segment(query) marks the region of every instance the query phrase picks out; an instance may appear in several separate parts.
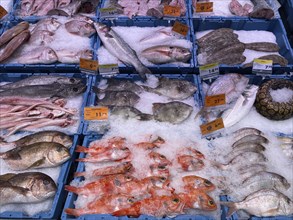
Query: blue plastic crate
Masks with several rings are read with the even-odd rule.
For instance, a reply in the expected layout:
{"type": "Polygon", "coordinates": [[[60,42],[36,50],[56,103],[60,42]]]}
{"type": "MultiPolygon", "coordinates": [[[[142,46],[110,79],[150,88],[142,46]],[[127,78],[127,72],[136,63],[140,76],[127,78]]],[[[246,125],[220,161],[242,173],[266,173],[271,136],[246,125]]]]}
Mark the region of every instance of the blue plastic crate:
{"type": "MultiPolygon", "coordinates": [[[[76,73],[80,73],[79,64],[80,63],[74,64],[68,64],[56,62],[57,63],[49,64],[30,64],[8,63],[0,63],[0,73],[22,72],[29,73],[38,73],[43,72],[47,73],[64,72],[76,73]]],[[[97,59],[96,53],[97,47],[97,34],[95,34],[90,37],[90,42],[93,53],[93,60],[97,59]]],[[[12,21],[6,22],[5,26],[2,30],[1,34],[5,31],[11,28],[19,23],[24,20],[16,20],[12,21]]],[[[26,21],[33,24],[39,21],[38,19],[34,18],[27,18],[26,21]]]]}
{"type": "MultiPolygon", "coordinates": [[[[88,100],[91,87],[92,80],[92,76],[82,74],[78,73],[53,73],[48,75],[53,75],[67,77],[72,77],[81,78],[84,84],[85,83],[87,86],[87,90],[84,92],[83,97],[81,108],[80,123],[77,130],[76,134],[81,134],[83,130],[83,121],[84,123],[83,116],[83,109],[86,104],[88,100]]],[[[0,76],[0,82],[16,82],[20,80],[24,79],[33,75],[46,75],[48,74],[43,74],[21,73],[1,73],[0,76]]]]}
{"type": "MultiPolygon", "coordinates": [[[[199,18],[206,19],[204,18],[211,19],[222,19],[220,18],[226,19],[239,20],[244,19],[248,19],[252,21],[262,20],[266,20],[264,19],[260,19],[252,18],[245,16],[235,16],[237,15],[231,16],[215,16],[211,14],[209,16],[208,12],[207,15],[202,14],[197,16],[194,10],[194,6],[193,8],[192,1],[194,0],[188,0],[189,2],[190,9],[189,14],[190,14],[190,18],[199,18]]],[[[279,12],[276,12],[274,18],[272,19],[279,19],[280,17],[280,16],[279,12]]],[[[251,5],[253,5],[252,2],[251,5]]],[[[270,19],[265,19],[268,20],[270,19]]]]}
{"type": "MultiPolygon", "coordinates": [[[[117,219],[126,220],[134,219],[143,220],[157,220],[157,218],[151,216],[143,215],[137,218],[129,218],[125,216],[121,217],[115,217],[111,215],[107,214],[93,214],[83,215],[79,217],[78,218],[67,214],[63,211],[67,208],[73,208],[75,207],[74,203],[77,199],[77,195],[69,191],[61,217],[62,220],[71,220],[75,219],[84,220],[94,220],[98,219],[103,220],[119,220],[117,219]]],[[[215,220],[215,219],[209,216],[197,215],[180,215],[175,218],[165,218],[163,219],[188,220],[215,220]]],[[[101,135],[93,135],[89,136],[85,136],[83,142],[82,146],[84,146],[88,147],[91,142],[97,140],[101,139],[101,135]]],[[[85,168],[85,166],[83,162],[79,162],[78,165],[76,172],[83,172],[85,168]]],[[[85,153],[80,153],[79,158],[83,158],[86,156],[85,153]]],[[[76,180],[82,181],[84,177],[76,177],[76,180]]],[[[225,220],[225,217],[222,213],[221,219],[225,220]]]]}
{"type": "MultiPolygon", "coordinates": [[[[142,27],[154,27],[163,26],[168,27],[173,26],[173,25],[175,21],[173,20],[133,20],[129,19],[127,20],[104,20],[102,23],[110,27],[115,26],[124,26],[129,27],[133,26],[142,27]]],[[[189,62],[189,66],[180,67],[180,66],[173,64],[166,64],[151,66],[146,66],[153,72],[151,73],[155,73],[174,74],[172,73],[180,74],[193,73],[194,69],[194,54],[192,53],[194,49],[192,45],[192,50],[191,52],[192,56],[189,62]]],[[[125,73],[134,72],[135,70],[133,67],[127,66],[123,64],[119,64],[119,70],[121,73],[125,73]]],[[[193,33],[189,30],[191,30],[190,27],[187,35],[185,39],[189,41],[192,41],[192,37],[193,33]]],[[[102,42],[98,37],[97,48],[98,48],[102,46],[102,42]]],[[[179,21],[181,22],[189,26],[190,26],[189,21],[189,20],[185,21],[179,21]]]]}
{"type": "Polygon", "coordinates": [[[285,18],[287,21],[289,25],[291,33],[293,30],[293,0],[281,0],[280,2],[285,12],[285,18]]]}
{"type": "MultiPolygon", "coordinates": [[[[100,6],[97,11],[97,16],[101,22],[105,20],[111,19],[111,20],[115,19],[116,20],[135,20],[139,21],[152,20],[158,20],[158,18],[150,16],[135,16],[132,18],[127,17],[127,16],[122,14],[118,16],[115,18],[103,18],[100,16],[100,12],[99,10],[100,8],[104,8],[106,4],[109,0],[102,0],[100,6]]],[[[185,16],[177,17],[164,17],[161,19],[168,20],[175,20],[173,19],[179,20],[183,20],[187,21],[190,17],[189,11],[189,4],[188,0],[185,0],[186,8],[186,12],[185,16]]]]}
{"type": "MultiPolygon", "coordinates": [[[[169,74],[154,74],[157,76],[168,77],[166,78],[181,79],[186,80],[192,82],[199,88],[197,76],[192,74],[184,74],[186,75],[180,74],[173,74],[175,75],[169,74]]],[[[116,76],[113,78],[122,79],[128,79],[133,81],[137,81],[141,80],[138,74],[120,74],[116,76]]],[[[90,93],[88,101],[86,106],[95,106],[97,101],[97,96],[95,92],[91,91],[90,92],[90,93]]],[[[90,131],[88,127],[91,122],[89,121],[84,121],[83,134],[86,135],[92,135],[98,133],[95,131],[90,131]]],[[[98,85],[99,83],[103,78],[100,76],[95,76],[97,77],[93,77],[92,83],[92,87],[98,85]]],[[[194,95],[195,102],[200,104],[200,98],[198,90],[194,95]]]]}
{"type": "MultiPolygon", "coordinates": [[[[283,74],[290,71],[293,65],[293,53],[288,40],[282,21],[279,19],[274,19],[269,21],[255,20],[253,21],[248,19],[242,20],[218,19],[192,19],[190,24],[193,32],[197,32],[214,29],[223,28],[230,28],[236,30],[261,30],[273,32],[276,37],[277,43],[279,45],[280,49],[279,53],[288,60],[288,65],[284,67],[277,65],[273,65],[273,74],[283,74]]],[[[236,65],[230,66],[221,64],[219,68],[228,71],[239,72],[247,74],[251,73],[252,68],[242,68],[241,65],[236,65]]],[[[197,58],[197,50],[198,48],[196,44],[194,52],[194,57],[197,58]]],[[[198,67],[200,66],[195,58],[195,66],[198,67]]],[[[196,37],[194,33],[194,42],[196,42],[196,37]]]]}
{"type": "Polygon", "coordinates": [[[26,213],[20,212],[8,211],[1,213],[0,214],[0,218],[11,219],[59,219],[59,218],[61,214],[63,205],[67,195],[67,193],[64,189],[64,185],[67,183],[69,175],[70,175],[70,168],[72,164],[76,158],[77,154],[75,153],[75,149],[78,144],[80,144],[81,140],[80,136],[76,135],[73,136],[73,144],[71,148],[70,149],[71,158],[61,166],[61,170],[56,184],[57,186],[57,191],[54,198],[51,209],[48,211],[39,213],[32,216],[28,216],[26,213]]]}

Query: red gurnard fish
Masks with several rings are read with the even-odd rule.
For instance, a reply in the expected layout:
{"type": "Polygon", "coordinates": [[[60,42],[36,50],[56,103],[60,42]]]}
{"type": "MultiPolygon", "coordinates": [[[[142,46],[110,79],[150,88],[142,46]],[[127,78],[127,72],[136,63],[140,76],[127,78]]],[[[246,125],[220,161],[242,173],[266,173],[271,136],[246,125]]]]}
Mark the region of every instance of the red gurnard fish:
{"type": "Polygon", "coordinates": [[[190,155],[181,155],[177,157],[178,164],[179,163],[181,166],[183,171],[197,171],[201,170],[204,166],[204,162],[200,159],[194,157],[190,155]]]}
{"type": "Polygon", "coordinates": [[[155,148],[159,148],[160,145],[165,143],[165,140],[160,137],[157,138],[157,139],[151,142],[141,142],[133,145],[136,147],[141,148],[142,148],[146,150],[151,150],[155,148]]]}
{"type": "Polygon", "coordinates": [[[205,192],[209,192],[214,190],[216,188],[214,184],[210,181],[204,178],[198,176],[192,175],[190,176],[184,176],[182,179],[184,183],[185,187],[185,188],[187,191],[191,191],[195,189],[200,190],[205,192]]]}
{"type": "Polygon", "coordinates": [[[154,162],[158,164],[167,165],[171,165],[172,163],[163,155],[153,151],[148,154],[148,155],[151,159],[154,162]]]}

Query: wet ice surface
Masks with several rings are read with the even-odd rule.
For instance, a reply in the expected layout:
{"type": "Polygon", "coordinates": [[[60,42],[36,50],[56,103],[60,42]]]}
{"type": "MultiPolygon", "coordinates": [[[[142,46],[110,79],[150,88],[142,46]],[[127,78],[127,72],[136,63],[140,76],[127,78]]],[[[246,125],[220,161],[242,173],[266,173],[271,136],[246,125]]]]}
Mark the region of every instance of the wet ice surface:
{"type": "Polygon", "coordinates": [[[273,101],[278,102],[289,102],[293,100],[293,90],[286,88],[282,88],[284,89],[278,89],[276,90],[270,89],[270,94],[272,97],[273,101]]]}
{"type": "MultiPolygon", "coordinates": [[[[277,43],[275,35],[271,32],[267,31],[260,31],[256,30],[250,31],[238,30],[234,30],[234,33],[238,35],[238,37],[239,41],[245,43],[264,42],[277,43]]],[[[245,49],[246,50],[242,53],[246,58],[245,62],[241,63],[243,64],[251,62],[255,59],[264,56],[272,54],[274,54],[281,55],[277,52],[263,52],[245,49]]],[[[196,37],[196,39],[198,39],[210,32],[212,30],[207,30],[209,31],[205,31],[197,32],[195,33],[196,37]]]]}
{"type": "MultiPolygon", "coordinates": [[[[176,39],[171,37],[163,39],[157,39],[146,42],[140,42],[140,40],[153,34],[150,34],[165,27],[112,27],[114,31],[128,43],[132,49],[134,49],[142,63],[148,66],[154,66],[154,64],[150,63],[147,59],[140,55],[142,51],[150,47],[162,45],[170,45],[183,47],[191,50],[193,44],[189,41],[184,39],[176,39]]],[[[117,58],[112,55],[102,46],[97,51],[99,62],[101,64],[113,64],[117,63],[122,64],[117,58]]],[[[189,63],[185,63],[179,62],[169,63],[175,66],[190,66],[190,60],[189,63]]],[[[167,30],[171,31],[172,27],[168,27],[167,30]]]]}

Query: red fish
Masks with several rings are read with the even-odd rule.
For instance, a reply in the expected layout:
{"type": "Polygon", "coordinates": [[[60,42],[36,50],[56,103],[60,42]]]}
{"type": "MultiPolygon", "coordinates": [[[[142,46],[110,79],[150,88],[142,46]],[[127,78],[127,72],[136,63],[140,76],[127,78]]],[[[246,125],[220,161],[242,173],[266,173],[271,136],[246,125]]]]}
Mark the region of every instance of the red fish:
{"type": "Polygon", "coordinates": [[[153,151],[148,154],[148,155],[151,159],[154,162],[158,164],[167,165],[171,165],[172,163],[163,155],[153,151]]]}
{"type": "Polygon", "coordinates": [[[157,138],[157,139],[151,142],[141,142],[134,145],[135,147],[142,148],[146,150],[151,150],[155,148],[158,148],[160,145],[165,143],[165,140],[160,137],[157,138]]]}
{"type": "Polygon", "coordinates": [[[190,155],[180,155],[182,156],[178,156],[177,159],[178,162],[181,166],[183,171],[197,171],[201,170],[204,166],[204,162],[200,159],[194,157],[190,155]]]}
{"type": "Polygon", "coordinates": [[[197,176],[194,175],[190,176],[186,176],[182,178],[183,182],[184,182],[185,188],[188,191],[193,191],[195,189],[207,192],[212,191],[216,188],[214,184],[208,180],[204,178],[197,176]]]}
{"type": "Polygon", "coordinates": [[[169,169],[168,169],[167,165],[161,164],[153,164],[149,166],[151,167],[150,168],[151,172],[150,172],[152,176],[162,176],[168,178],[170,175],[169,169]]]}

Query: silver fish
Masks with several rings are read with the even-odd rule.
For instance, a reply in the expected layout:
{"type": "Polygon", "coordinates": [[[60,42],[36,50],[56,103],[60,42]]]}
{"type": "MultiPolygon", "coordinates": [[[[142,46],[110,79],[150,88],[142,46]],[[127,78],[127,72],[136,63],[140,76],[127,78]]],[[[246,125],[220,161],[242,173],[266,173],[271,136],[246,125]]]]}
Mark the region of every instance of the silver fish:
{"type": "Polygon", "coordinates": [[[92,24],[89,24],[88,22],[76,20],[73,20],[66,23],[65,22],[65,27],[68,32],[70,33],[84,37],[89,37],[96,32],[92,24]]]}
{"type": "Polygon", "coordinates": [[[172,102],[166,103],[153,103],[153,108],[152,106],[153,111],[154,119],[161,122],[169,122],[173,124],[179,124],[186,120],[191,114],[193,110],[193,107],[184,103],[176,101],[172,102]]]}
{"type": "Polygon", "coordinates": [[[43,75],[41,76],[31,76],[27,78],[20,80],[16,82],[11,83],[0,86],[0,90],[11,89],[17,88],[25,86],[34,85],[44,85],[51,84],[57,82],[61,84],[79,84],[83,81],[82,80],[78,78],[68,77],[57,76],[47,75],[43,75]]]}
{"type": "Polygon", "coordinates": [[[49,198],[55,196],[57,188],[55,183],[50,176],[43,173],[37,172],[27,172],[25,173],[18,173],[20,174],[9,173],[0,176],[0,198],[1,196],[0,204],[2,205],[16,203],[36,203],[41,202],[49,198]]]}
{"type": "Polygon", "coordinates": [[[20,54],[17,59],[16,59],[18,63],[25,64],[36,64],[40,63],[45,64],[49,64],[54,63],[58,61],[58,58],[54,50],[49,47],[39,47],[41,48],[36,48],[30,51],[23,54],[20,54]]]}
{"type": "Polygon", "coordinates": [[[233,136],[235,141],[237,141],[242,138],[248,135],[252,135],[251,134],[264,136],[264,134],[259,130],[255,128],[247,127],[243,127],[245,128],[242,128],[238,130],[233,132],[233,136]]]}
{"type": "Polygon", "coordinates": [[[263,189],[269,189],[281,191],[290,188],[290,185],[286,179],[282,176],[278,174],[264,171],[261,171],[250,177],[244,180],[241,185],[241,188],[245,188],[243,189],[248,190],[251,192],[254,192],[263,189]]]}
{"type": "Polygon", "coordinates": [[[249,16],[255,18],[261,18],[270,19],[274,17],[274,12],[273,10],[268,4],[265,0],[251,0],[254,5],[253,11],[249,13],[249,16]]]}
{"type": "Polygon", "coordinates": [[[186,80],[176,79],[171,79],[163,77],[160,77],[158,86],[156,88],[152,88],[147,86],[141,86],[148,92],[152,92],[161,95],[163,95],[172,99],[182,100],[187,98],[191,96],[197,91],[197,87],[192,83],[186,80]]]}
{"type": "Polygon", "coordinates": [[[185,48],[176,46],[155,46],[144,50],[141,54],[143,56],[150,62],[156,64],[161,64],[175,62],[183,62],[185,63],[189,61],[191,57],[191,54],[189,50],[185,48]]]}
{"type": "Polygon", "coordinates": [[[55,51],[57,55],[58,59],[59,62],[64,63],[70,63],[68,64],[78,63],[80,62],[80,58],[91,59],[93,58],[93,54],[91,50],[73,51],[69,49],[65,49],[61,50],[57,50],[55,51]]]}
{"type": "Polygon", "coordinates": [[[130,91],[106,91],[105,93],[105,97],[100,100],[97,100],[97,104],[103,106],[133,106],[139,101],[140,97],[134,93],[130,91]]]}
{"type": "Polygon", "coordinates": [[[121,117],[126,120],[130,118],[134,118],[141,121],[146,121],[154,119],[152,115],[142,113],[142,112],[137,109],[133,107],[127,106],[116,106],[112,108],[110,113],[112,114],[110,115],[115,115],[121,117]]]}
{"type": "Polygon", "coordinates": [[[141,43],[146,43],[153,42],[164,41],[178,38],[178,35],[174,34],[170,27],[163,27],[165,28],[160,28],[160,29],[153,32],[149,35],[148,35],[140,40],[141,43]]]}
{"type": "Polygon", "coordinates": [[[232,151],[227,154],[225,158],[228,160],[233,158],[239,154],[239,153],[251,151],[249,152],[259,152],[259,153],[266,150],[267,149],[263,146],[259,144],[250,143],[246,144],[248,143],[244,143],[239,145],[238,146],[238,147],[233,149],[232,151]]]}
{"type": "Polygon", "coordinates": [[[42,46],[47,44],[53,41],[54,39],[54,33],[49,31],[41,30],[36,30],[38,31],[34,31],[30,38],[29,43],[30,44],[39,45],[37,46],[42,46]]]}
{"type": "Polygon", "coordinates": [[[136,53],[118,34],[112,29],[101,23],[94,23],[94,25],[101,40],[106,49],[114,56],[126,64],[133,66],[139,74],[145,81],[146,78],[146,74],[151,74],[151,71],[142,64],[138,57],[136,53]]]}
{"type": "Polygon", "coordinates": [[[61,25],[60,21],[59,23],[57,19],[58,18],[46,18],[44,19],[43,19],[37,22],[34,27],[32,31],[32,33],[36,31],[44,30],[46,31],[55,32],[61,25]]]}
{"type": "Polygon", "coordinates": [[[111,78],[107,80],[107,85],[106,89],[99,89],[100,92],[109,91],[126,91],[124,90],[131,91],[136,93],[140,93],[144,90],[143,89],[139,84],[138,86],[136,83],[129,80],[123,79],[122,79],[111,78]]]}
{"type": "Polygon", "coordinates": [[[34,144],[40,142],[53,142],[61,144],[66,147],[69,148],[71,147],[73,143],[72,138],[64,133],[57,131],[41,131],[21,138],[15,141],[11,142],[3,142],[5,141],[0,142],[0,147],[5,146],[16,147],[20,147],[29,145],[34,144]]]}
{"type": "Polygon", "coordinates": [[[39,0],[43,3],[39,4],[42,6],[34,13],[32,14],[38,16],[43,16],[47,14],[48,12],[49,11],[53,9],[55,7],[54,0],[53,1],[51,0],[39,0]]]}
{"type": "Polygon", "coordinates": [[[29,16],[33,6],[34,2],[34,0],[22,0],[21,3],[20,7],[21,11],[20,9],[20,14],[23,16],[29,16]]]}
{"type": "Polygon", "coordinates": [[[251,177],[252,176],[259,172],[264,171],[266,170],[266,166],[263,164],[259,164],[255,163],[257,164],[253,164],[242,167],[238,169],[239,174],[240,174],[242,179],[244,180],[251,177]]]}
{"type": "Polygon", "coordinates": [[[71,155],[68,149],[62,145],[58,143],[50,142],[41,142],[21,147],[17,147],[11,150],[4,153],[0,153],[0,157],[10,169],[15,170],[24,170],[36,168],[54,167],[59,165],[63,163],[69,159],[71,155]]]}
{"type": "Polygon", "coordinates": [[[273,190],[265,189],[258,191],[247,196],[243,201],[239,202],[220,202],[221,204],[230,207],[226,217],[230,217],[235,211],[242,209],[252,215],[260,217],[277,216],[283,215],[288,216],[293,214],[293,202],[287,197],[281,193],[273,190]]]}
{"type": "Polygon", "coordinates": [[[64,6],[58,7],[60,8],[55,8],[47,12],[47,15],[57,15],[69,17],[72,16],[77,13],[77,12],[82,4],[82,1],[73,1],[69,4],[64,6]]]}
{"type": "Polygon", "coordinates": [[[252,134],[253,135],[248,135],[242,138],[235,142],[232,146],[232,148],[236,148],[240,145],[241,147],[241,144],[246,143],[248,144],[249,143],[263,144],[267,144],[269,141],[268,139],[260,135],[256,135],[252,134]]]}
{"type": "Polygon", "coordinates": [[[253,85],[249,85],[244,91],[237,100],[235,104],[231,110],[231,108],[225,111],[222,116],[223,121],[225,128],[230,127],[237,123],[245,117],[250,111],[255,101],[257,92],[258,90],[258,86],[253,85]]]}
{"type": "Polygon", "coordinates": [[[8,42],[16,36],[25,30],[27,30],[29,27],[29,23],[25,21],[18,23],[17,25],[7,30],[1,35],[0,40],[0,46],[1,46],[8,42]]]}
{"type": "Polygon", "coordinates": [[[71,0],[58,0],[57,3],[56,7],[57,5],[57,8],[64,7],[70,4],[71,0]]]}

